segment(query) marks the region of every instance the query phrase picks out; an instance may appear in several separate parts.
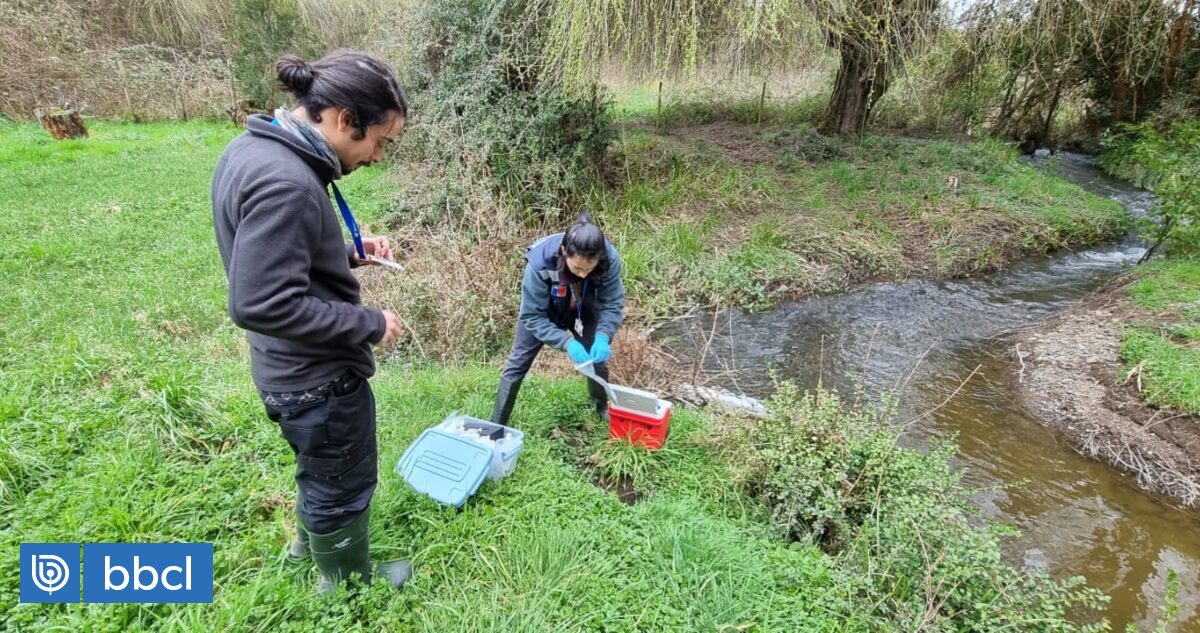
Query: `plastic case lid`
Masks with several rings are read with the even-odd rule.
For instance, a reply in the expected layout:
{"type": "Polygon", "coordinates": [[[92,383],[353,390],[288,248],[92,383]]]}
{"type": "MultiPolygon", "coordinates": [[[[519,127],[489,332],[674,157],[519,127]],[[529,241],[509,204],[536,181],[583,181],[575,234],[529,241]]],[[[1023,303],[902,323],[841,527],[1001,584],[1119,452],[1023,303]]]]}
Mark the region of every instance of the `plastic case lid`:
{"type": "Polygon", "coordinates": [[[661,411],[661,401],[655,394],[645,391],[622,386],[609,383],[611,404],[626,410],[635,411],[642,414],[652,416],[658,415],[661,411]]]}
{"type": "Polygon", "coordinates": [[[615,411],[626,417],[640,421],[655,423],[660,423],[668,417],[672,408],[672,402],[658,398],[654,414],[649,414],[615,404],[610,404],[610,412],[615,411]]]}
{"type": "Polygon", "coordinates": [[[492,451],[463,437],[433,427],[424,431],[406,451],[397,465],[396,470],[414,489],[445,505],[460,507],[476,492],[486,476],[492,460],[492,451]]]}

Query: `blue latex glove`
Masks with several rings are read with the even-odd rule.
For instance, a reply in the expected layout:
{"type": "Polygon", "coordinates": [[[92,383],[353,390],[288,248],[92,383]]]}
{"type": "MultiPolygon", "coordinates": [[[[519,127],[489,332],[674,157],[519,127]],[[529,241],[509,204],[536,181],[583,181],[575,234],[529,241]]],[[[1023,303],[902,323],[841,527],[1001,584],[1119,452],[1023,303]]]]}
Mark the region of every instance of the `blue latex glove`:
{"type": "Polygon", "coordinates": [[[565,350],[574,364],[578,365],[589,361],[591,358],[584,346],[577,339],[572,339],[567,345],[565,350]]]}
{"type": "Polygon", "coordinates": [[[591,349],[591,359],[594,363],[598,364],[606,362],[609,358],[611,354],[610,342],[608,335],[599,332],[596,336],[591,349]]]}

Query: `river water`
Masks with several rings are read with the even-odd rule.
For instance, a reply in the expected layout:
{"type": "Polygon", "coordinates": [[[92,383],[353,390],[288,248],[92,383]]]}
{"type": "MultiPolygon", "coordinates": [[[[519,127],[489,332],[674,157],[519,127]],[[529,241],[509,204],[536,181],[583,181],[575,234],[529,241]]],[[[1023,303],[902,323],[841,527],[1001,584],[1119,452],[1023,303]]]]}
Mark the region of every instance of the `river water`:
{"type": "MultiPolygon", "coordinates": [[[[901,442],[923,447],[931,438],[955,434],[960,449],[955,464],[964,470],[964,484],[981,490],[974,497],[986,516],[1016,526],[1022,533],[1005,546],[1011,564],[1049,571],[1055,577],[1081,575],[1113,598],[1106,616],[1118,631],[1130,622],[1146,628],[1153,623],[1164,600],[1169,569],[1179,574],[1180,631],[1200,631],[1200,523],[1197,516],[1138,490],[1131,478],[1106,465],[1078,455],[1063,436],[1048,428],[1020,403],[1006,332],[1036,323],[1131,267],[1144,250],[1134,237],[1082,251],[1027,259],[999,273],[970,280],[881,283],[845,294],[786,305],[765,313],[728,312],[690,316],[661,328],[655,337],[678,357],[694,358],[712,332],[705,366],[725,388],[760,398],[773,391],[772,375],[809,388],[821,383],[847,393],[860,381],[871,395],[893,390],[900,396],[900,422],[915,419],[901,442]]],[[[1041,165],[1097,194],[1113,198],[1140,216],[1154,200],[1150,194],[1105,176],[1084,156],[1062,153],[1041,165]]]]}

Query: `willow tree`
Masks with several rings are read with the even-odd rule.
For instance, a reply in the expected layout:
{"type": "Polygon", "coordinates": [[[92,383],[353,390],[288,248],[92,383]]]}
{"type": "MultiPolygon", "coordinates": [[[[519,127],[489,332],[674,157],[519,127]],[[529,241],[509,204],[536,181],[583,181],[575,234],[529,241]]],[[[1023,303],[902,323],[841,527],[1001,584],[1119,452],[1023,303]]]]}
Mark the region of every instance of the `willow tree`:
{"type": "Polygon", "coordinates": [[[1115,123],[1140,121],[1170,98],[1182,103],[1170,115],[1186,117],[1200,89],[1200,51],[1191,25],[1200,23],[1196,0],[979,0],[962,18],[965,45],[948,71],[945,86],[977,85],[996,90],[994,95],[981,94],[993,133],[1039,145],[1050,137],[1052,123],[1066,101],[1083,107],[1091,125],[1098,129],[1115,123]]]}
{"type": "Polygon", "coordinates": [[[819,6],[832,43],[839,49],[840,66],[822,129],[826,133],[861,134],[875,106],[888,88],[896,71],[906,58],[925,42],[933,27],[937,0],[856,0],[851,2],[819,6]]]}
{"type": "Polygon", "coordinates": [[[537,0],[531,11],[549,32],[544,58],[550,74],[558,76],[568,88],[593,82],[606,63],[616,60],[629,70],[642,73],[694,73],[701,64],[725,63],[733,70],[760,70],[795,60],[795,55],[817,36],[840,55],[840,64],[822,130],[839,134],[861,134],[879,98],[886,92],[897,69],[935,31],[938,21],[937,0],[692,0],[688,2],[663,2],[659,0],[537,0]]]}

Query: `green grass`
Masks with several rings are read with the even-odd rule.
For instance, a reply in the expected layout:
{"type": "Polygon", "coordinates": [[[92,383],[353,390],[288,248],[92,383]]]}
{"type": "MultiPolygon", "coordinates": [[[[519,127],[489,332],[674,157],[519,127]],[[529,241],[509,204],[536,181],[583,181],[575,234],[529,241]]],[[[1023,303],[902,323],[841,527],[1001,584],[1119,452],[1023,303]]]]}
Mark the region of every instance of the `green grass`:
{"type": "Polygon", "coordinates": [[[649,320],[674,315],[680,305],[717,305],[764,308],[817,293],[839,292],[863,281],[921,276],[950,277],[993,271],[1024,255],[1085,246],[1119,236],[1131,225],[1127,213],[1118,203],[1087,193],[1075,185],[1020,163],[1014,150],[993,140],[970,143],[869,136],[856,143],[821,137],[807,123],[752,126],[720,119],[720,125],[706,130],[693,125],[708,121],[685,118],[661,128],[635,122],[624,124],[614,155],[623,175],[620,186],[594,191],[589,201],[631,262],[626,282],[639,307],[638,318],[649,320]]]}
{"type": "Polygon", "coordinates": [[[1143,385],[1142,395],[1149,404],[1168,407],[1200,415],[1200,351],[1195,344],[1196,339],[1192,339],[1192,346],[1186,347],[1173,341],[1169,334],[1135,328],[1122,336],[1121,351],[1129,370],[1137,369],[1140,374],[1139,382],[1143,385]]]}
{"type": "MultiPolygon", "coordinates": [[[[207,186],[218,154],[236,132],[227,126],[204,123],[132,126],[93,122],[91,139],[53,144],[34,126],[8,127],[0,140],[0,221],[3,231],[0,385],[0,530],[7,552],[28,541],[215,541],[217,597],[213,607],[116,605],[22,606],[6,610],[8,628],[123,630],[379,630],[707,630],[750,622],[792,631],[822,617],[818,591],[830,562],[815,549],[789,550],[725,483],[701,475],[719,467],[698,448],[673,450],[682,470],[668,469],[664,452],[637,479],[660,490],[633,508],[593,485],[573,450],[550,438],[553,428],[575,428],[590,417],[583,384],[536,379],[527,382],[515,415],[529,435],[519,470],[509,481],[487,485],[462,514],[445,510],[411,492],[390,469],[416,434],[455,410],[486,416],[496,377],[494,368],[475,366],[415,369],[385,364],[374,382],[379,401],[382,483],[376,497],[373,533],[378,555],[411,555],[418,563],[418,576],[399,597],[378,586],[348,602],[313,600],[314,571],[288,567],[280,557],[294,497],[289,449],[265,417],[249,379],[245,345],[224,312],[224,281],[212,236],[207,186]]],[[[368,223],[387,204],[379,169],[347,179],[348,195],[368,223]]],[[[672,440],[682,446],[704,433],[705,418],[681,411],[672,440]]],[[[15,558],[0,590],[9,605],[18,602],[15,558]]],[[[581,451],[598,451],[607,446],[604,430],[594,424],[581,451]]],[[[674,231],[675,249],[698,248],[686,231],[674,231]]]]}
{"type": "Polygon", "coordinates": [[[1200,415],[1200,261],[1193,259],[1169,259],[1150,264],[1138,272],[1139,279],[1129,286],[1128,293],[1135,305],[1159,315],[1154,324],[1135,323],[1122,334],[1121,353],[1125,363],[1125,372],[1136,372],[1142,386],[1142,396],[1151,404],[1200,415]]]}
{"type": "Polygon", "coordinates": [[[1152,263],[1140,271],[1141,278],[1129,287],[1129,295],[1137,305],[1149,310],[1160,311],[1181,308],[1185,311],[1200,309],[1200,261],[1193,259],[1171,259],[1152,263]]]}
{"type": "Polygon", "coordinates": [[[658,108],[658,86],[656,82],[643,84],[625,84],[612,88],[614,101],[613,106],[614,113],[618,119],[642,118],[654,116],[658,108]]]}
{"type": "MultiPolygon", "coordinates": [[[[718,121],[735,121],[748,124],[758,122],[760,115],[760,95],[758,86],[741,86],[737,95],[703,86],[663,82],[661,98],[661,111],[659,107],[659,82],[652,81],[644,83],[626,83],[609,87],[613,98],[613,114],[618,121],[652,121],[659,125],[670,126],[700,124],[718,121]]],[[[823,95],[809,96],[801,98],[779,98],[768,90],[767,98],[762,104],[761,119],[763,123],[798,123],[815,120],[825,107],[828,98],[823,95]]]]}
{"type": "MultiPolygon", "coordinates": [[[[423,430],[455,410],[483,417],[489,411],[498,371],[491,365],[413,366],[384,361],[373,383],[378,399],[381,481],[374,503],[372,534],[376,557],[407,556],[416,561],[416,576],[399,595],[379,584],[352,597],[313,598],[314,569],[288,565],[282,554],[293,517],[292,455],[266,416],[249,380],[246,345],[224,311],[225,287],[212,232],[207,188],[215,160],[235,132],[227,126],[201,122],[138,126],[91,122],[92,139],[54,144],[32,125],[7,126],[0,136],[0,228],[5,236],[0,261],[0,541],[11,554],[21,542],[214,542],[216,587],[213,605],[19,605],[16,555],[0,580],[0,599],[9,605],[0,620],[10,630],[161,630],[676,631],[680,630],[865,631],[891,627],[888,602],[863,593],[858,568],[807,543],[785,543],[773,528],[765,507],[739,484],[738,462],[713,443],[714,419],[682,409],[675,412],[669,450],[653,454],[607,442],[605,429],[594,421],[582,382],[530,377],[513,417],[528,435],[519,466],[510,479],[486,484],[461,513],[439,507],[410,490],[392,471],[403,449],[423,430]],[[628,476],[647,495],[631,506],[591,483],[598,468],[609,476],[628,476]]],[[[773,267],[770,258],[789,259],[787,222],[763,219],[748,232],[757,249],[733,249],[729,265],[773,267]]],[[[638,267],[653,268],[664,258],[698,258],[715,248],[711,234],[675,227],[661,233],[661,248],[643,250],[638,267]]],[[[367,170],[346,181],[348,196],[368,224],[385,210],[389,185],[380,170],[367,170]]],[[[998,543],[981,531],[980,538],[998,559],[998,543]]],[[[924,600],[914,592],[897,599],[924,600]]]]}

